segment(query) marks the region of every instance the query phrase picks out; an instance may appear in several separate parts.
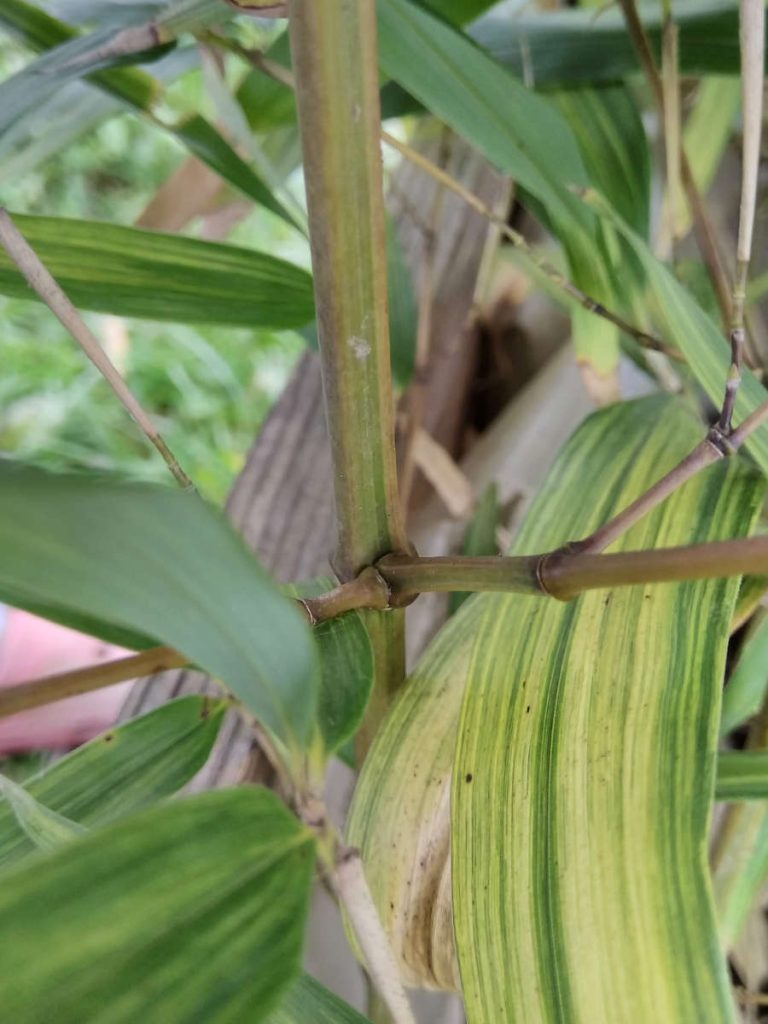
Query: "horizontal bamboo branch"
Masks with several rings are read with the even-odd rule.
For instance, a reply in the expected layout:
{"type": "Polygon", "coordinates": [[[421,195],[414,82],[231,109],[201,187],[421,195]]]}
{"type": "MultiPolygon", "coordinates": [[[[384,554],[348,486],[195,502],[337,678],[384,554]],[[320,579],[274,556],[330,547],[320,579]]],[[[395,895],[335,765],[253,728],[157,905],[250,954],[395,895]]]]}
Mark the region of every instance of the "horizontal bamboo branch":
{"type": "Polygon", "coordinates": [[[763,536],[670,548],[608,554],[573,553],[565,549],[539,555],[504,557],[499,556],[463,557],[419,557],[387,556],[377,564],[378,571],[390,586],[394,600],[409,599],[422,592],[478,592],[499,591],[551,597],[567,601],[588,590],[657,583],[718,578],[745,574],[768,575],[768,538],[763,536]]]}
{"type": "MultiPolygon", "coordinates": [[[[374,609],[381,612],[402,607],[424,592],[512,592],[569,601],[587,590],[744,575],[768,575],[768,537],[763,536],[679,547],[612,554],[583,553],[566,547],[542,554],[505,557],[422,557],[398,554],[387,555],[354,579],[322,595],[297,601],[313,626],[353,610],[374,609]]],[[[188,658],[170,647],[156,647],[128,657],[0,689],[0,718],[69,697],[97,690],[117,683],[188,665],[188,658]]]]}
{"type": "MultiPolygon", "coordinates": [[[[157,646],[136,654],[111,661],[48,676],[0,689],[0,718],[74,696],[98,690],[122,682],[150,676],[160,672],[189,666],[189,658],[170,647],[157,646]]],[[[313,626],[356,609],[387,610],[390,606],[390,588],[374,567],[368,567],[358,577],[323,594],[311,598],[297,599],[296,604],[307,616],[309,623],[313,626]]]]}
{"type": "Polygon", "coordinates": [[[0,689],[0,718],[70,697],[98,690],[118,683],[186,665],[189,659],[171,648],[160,646],[121,659],[61,673],[0,689]]]}

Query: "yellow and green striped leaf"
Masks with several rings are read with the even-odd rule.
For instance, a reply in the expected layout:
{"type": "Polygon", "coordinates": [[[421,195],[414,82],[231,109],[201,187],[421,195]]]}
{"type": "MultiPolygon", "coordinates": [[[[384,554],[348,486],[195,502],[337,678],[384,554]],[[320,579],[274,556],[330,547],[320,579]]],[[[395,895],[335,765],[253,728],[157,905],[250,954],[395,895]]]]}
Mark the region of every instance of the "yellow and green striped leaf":
{"type": "MultiPolygon", "coordinates": [[[[725,651],[738,580],[593,591],[566,605],[512,595],[485,598],[474,638],[455,757],[452,794],[453,913],[462,985],[469,1023],[525,1021],[591,1024],[626,1020],[723,1024],[733,1013],[727,973],[718,940],[707,855],[725,651]]],[[[590,418],[565,448],[542,491],[515,548],[519,551],[545,550],[584,535],[634,499],[692,448],[702,427],[677,400],[655,397],[610,408],[590,418]]],[[[613,549],[628,550],[684,544],[747,534],[762,496],[762,484],[735,460],[706,470],[633,528],[613,549]]]]}

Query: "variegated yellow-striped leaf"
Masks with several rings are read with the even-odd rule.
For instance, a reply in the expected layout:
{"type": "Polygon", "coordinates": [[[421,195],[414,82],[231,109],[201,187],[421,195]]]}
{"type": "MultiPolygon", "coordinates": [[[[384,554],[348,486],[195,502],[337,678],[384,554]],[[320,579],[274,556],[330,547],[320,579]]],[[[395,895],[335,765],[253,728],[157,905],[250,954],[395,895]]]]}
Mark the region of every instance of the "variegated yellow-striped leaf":
{"type": "MultiPolygon", "coordinates": [[[[432,642],[382,727],[365,764],[355,796],[348,829],[349,841],[362,848],[367,876],[408,984],[450,989],[460,987],[452,938],[449,791],[458,720],[474,639],[481,625],[505,614],[506,641],[524,645],[537,616],[568,617],[575,608],[531,598],[478,595],[464,605],[432,642]],[[505,611],[512,600],[518,620],[510,623],[505,611]]],[[[661,397],[612,408],[588,421],[563,453],[530,518],[517,550],[541,549],[590,531],[648,485],[699,436],[702,428],[682,406],[661,397]]],[[[693,539],[707,535],[701,520],[710,516],[722,535],[745,529],[754,513],[757,487],[741,469],[722,467],[692,483],[671,508],[678,527],[674,538],[693,539]],[[732,503],[742,504],[734,525],[732,503]]],[[[701,775],[700,756],[694,767],[707,798],[698,813],[706,818],[712,786],[715,728],[706,716],[718,714],[716,694],[693,727],[707,740],[706,770],[701,775]]],[[[481,1012],[469,1005],[473,1021],[503,1021],[500,1006],[509,1019],[538,1022],[535,1012],[496,1001],[481,1012]]],[[[695,596],[713,586],[720,595],[723,636],[727,635],[733,584],[696,585],[690,592],[695,596]]],[[[475,953],[497,980],[508,976],[508,961],[498,961],[492,949],[478,943],[475,953]]],[[[469,793],[494,759],[485,757],[473,768],[465,768],[456,783],[469,793]]],[[[487,872],[508,869],[512,850],[498,845],[486,866],[487,872]]],[[[517,909],[503,908],[509,938],[517,949],[517,909]]],[[[485,899],[480,876],[468,882],[467,899],[485,899]]],[[[478,842],[487,842],[489,821],[475,821],[478,842]]],[[[653,606],[670,588],[654,587],[646,604],[653,606]]],[[[723,970],[711,940],[707,949],[717,972],[723,970]]],[[[507,651],[499,653],[499,670],[511,667],[507,651]]],[[[691,871],[702,873],[703,843],[691,871]]],[[[536,841],[524,824],[519,843],[536,841]]],[[[590,598],[602,609],[607,595],[602,592],[590,598]]],[[[645,524],[629,538],[641,545],[645,524]]],[[[685,702],[691,700],[690,684],[677,695],[685,702]]],[[[710,898],[705,890],[704,905],[711,926],[710,898]]],[[[496,708],[486,707],[487,722],[492,724],[496,708]]],[[[599,870],[592,879],[599,890],[603,880],[599,870]]],[[[616,705],[617,716],[627,710],[619,698],[616,705]]],[[[720,669],[713,660],[708,663],[715,675],[720,669]]],[[[546,673],[546,666],[536,661],[538,672],[546,673]]],[[[711,697],[706,686],[700,700],[711,697]]],[[[610,702],[610,686],[602,694],[610,702]]],[[[563,770],[563,786],[570,775],[563,770]]],[[[672,542],[672,533],[660,539],[672,542]]]]}
{"type": "MultiPolygon", "coordinates": [[[[727,973],[718,940],[707,859],[723,668],[737,579],[595,591],[565,605],[510,594],[486,599],[475,636],[459,730],[452,789],[453,908],[462,985],[470,1024],[517,1022],[576,1024],[653,1021],[657,1024],[723,1024],[734,1015],[727,973]]],[[[701,434],[701,426],[675,399],[651,398],[610,408],[591,418],[563,451],[519,537],[518,551],[544,550],[587,533],[642,492],[689,451],[701,434]]],[[[755,476],[734,461],[703,472],[614,545],[621,550],[668,546],[746,534],[750,529],[763,489],[755,476]]]]}

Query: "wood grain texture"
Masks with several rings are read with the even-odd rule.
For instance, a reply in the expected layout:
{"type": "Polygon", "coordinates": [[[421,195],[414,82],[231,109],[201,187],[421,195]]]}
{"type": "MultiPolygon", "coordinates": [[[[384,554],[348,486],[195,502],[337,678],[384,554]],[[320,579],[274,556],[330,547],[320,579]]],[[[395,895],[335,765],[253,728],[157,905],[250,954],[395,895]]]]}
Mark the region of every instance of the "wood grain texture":
{"type": "MultiPolygon", "coordinates": [[[[334,541],[334,531],[330,453],[325,426],[319,361],[315,353],[303,355],[285,391],[271,411],[234,486],[226,507],[231,521],[265,565],[282,582],[327,573],[327,555],[334,541]]],[[[211,758],[189,788],[195,791],[214,787],[232,785],[254,775],[263,778],[266,766],[258,749],[254,747],[252,733],[234,712],[228,715],[211,758]]],[[[146,713],[173,698],[192,693],[219,693],[218,686],[202,673],[191,670],[173,670],[136,682],[121,713],[122,720],[146,713]]]]}

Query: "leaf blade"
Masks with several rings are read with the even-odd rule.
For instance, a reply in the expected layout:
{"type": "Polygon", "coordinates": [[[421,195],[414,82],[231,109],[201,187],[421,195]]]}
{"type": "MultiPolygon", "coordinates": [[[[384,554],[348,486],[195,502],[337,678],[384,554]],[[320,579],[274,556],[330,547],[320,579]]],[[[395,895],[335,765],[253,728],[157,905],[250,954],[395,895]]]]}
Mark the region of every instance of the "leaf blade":
{"type": "Polygon", "coordinates": [[[194,494],[145,485],[132,485],[74,474],[55,474],[0,460],[0,589],[7,595],[18,589],[25,597],[90,616],[108,618],[117,625],[150,635],[176,649],[225,683],[288,751],[295,755],[310,740],[317,700],[316,656],[308,626],[296,608],[282,596],[223,517],[194,494]]]}
{"type": "MultiPolygon", "coordinates": [[[[52,810],[88,827],[98,826],[139,810],[180,790],[205,763],[212,749],[228,704],[195,695],[177,699],[92,740],[25,781],[24,788],[33,798],[52,810]]],[[[33,847],[15,823],[8,807],[0,804],[0,866],[11,864],[33,852],[33,847]]]]}
{"type": "Polygon", "coordinates": [[[723,751],[718,755],[716,789],[716,799],[724,801],[763,800],[768,799],[768,751],[723,751]]]}
{"type": "Polygon", "coordinates": [[[87,831],[83,827],[49,808],[35,799],[24,787],[4,776],[0,776],[0,794],[5,800],[22,831],[36,848],[46,851],[53,850],[87,831]]]}
{"type": "MultiPolygon", "coordinates": [[[[301,327],[315,316],[311,277],[300,268],[272,256],[239,247],[95,221],[14,215],[15,223],[77,307],[96,311],[147,319],[280,329],[301,327]]],[[[6,253],[0,249],[0,293],[37,300],[6,253]]]]}
{"type": "Polygon", "coordinates": [[[149,811],[78,840],[45,859],[45,871],[37,860],[8,874],[0,900],[0,934],[15,950],[0,974],[0,993],[10,1017],[25,1024],[43,1018],[55,1000],[57,1020],[72,1023],[107,1015],[111,1021],[182,1022],[203,1015],[205,1020],[263,1019],[297,972],[313,864],[313,839],[266,790],[247,788],[208,793],[149,811]],[[79,941],[70,941],[74,927],[79,941]]]}
{"type": "MultiPolygon", "coordinates": [[[[486,1020],[500,1004],[509,1018],[582,1022],[653,1014],[656,1020],[676,1022],[692,1014],[700,1021],[732,1020],[730,988],[718,944],[705,855],[715,758],[717,708],[735,581],[724,583],[594,593],[560,609],[510,596],[488,604],[476,640],[462,714],[453,780],[453,864],[455,924],[469,1021],[486,1020]],[[507,966],[502,975],[491,966],[501,961],[507,966]],[[663,829],[658,827],[659,808],[664,808],[663,829]],[[505,858],[492,857],[501,846],[505,858]]],[[[517,549],[540,550],[589,531],[588,520],[604,520],[607,509],[575,509],[555,520],[553,495],[589,470],[591,479],[601,478],[603,503],[622,507],[693,445],[701,429],[677,407],[652,398],[659,419],[642,428],[635,418],[643,403],[625,403],[591,419],[558,462],[528,519],[517,549]],[[617,453],[618,437],[637,445],[639,429],[643,441],[634,452],[617,453]],[[613,487],[597,471],[612,456],[613,487]]],[[[631,530],[619,547],[633,549],[741,534],[750,526],[761,488],[742,469],[722,466],[698,479],[631,530]]]]}
{"type": "MultiPolygon", "coordinates": [[[[638,72],[639,64],[619,10],[606,9],[596,18],[593,10],[577,9],[541,14],[522,14],[500,5],[472,26],[471,35],[501,62],[521,77],[528,75],[538,87],[615,81],[638,72]]],[[[680,69],[684,74],[699,75],[708,73],[739,74],[738,8],[728,0],[690,0],[675,4],[675,21],[680,30],[680,69]]],[[[657,55],[660,47],[662,14],[660,6],[648,5],[642,12],[643,20],[657,55]]]]}
{"type": "Polygon", "coordinates": [[[286,997],[279,1007],[271,1013],[266,1024],[306,1024],[310,1021],[314,1024],[371,1024],[368,1020],[310,976],[304,973],[291,987],[286,997]]]}
{"type": "MultiPolygon", "coordinates": [[[[374,658],[372,644],[363,618],[358,612],[353,611],[318,624],[313,629],[320,665],[320,687],[317,717],[319,731],[326,754],[333,754],[353,737],[361,723],[374,685],[374,658]]],[[[339,584],[333,577],[323,577],[318,579],[285,586],[283,592],[296,597],[311,597],[321,595],[339,584]]]]}

